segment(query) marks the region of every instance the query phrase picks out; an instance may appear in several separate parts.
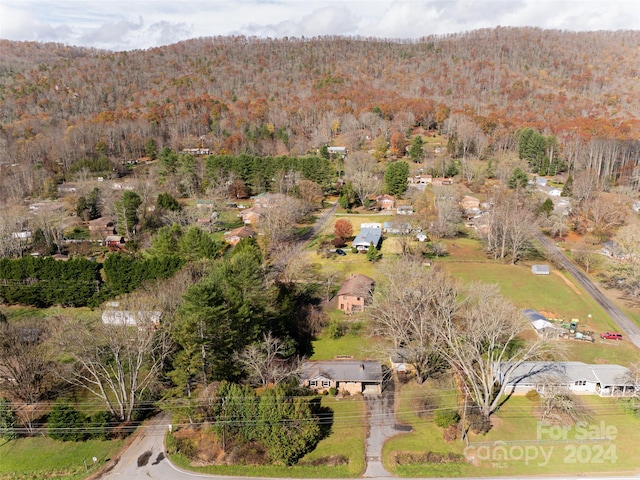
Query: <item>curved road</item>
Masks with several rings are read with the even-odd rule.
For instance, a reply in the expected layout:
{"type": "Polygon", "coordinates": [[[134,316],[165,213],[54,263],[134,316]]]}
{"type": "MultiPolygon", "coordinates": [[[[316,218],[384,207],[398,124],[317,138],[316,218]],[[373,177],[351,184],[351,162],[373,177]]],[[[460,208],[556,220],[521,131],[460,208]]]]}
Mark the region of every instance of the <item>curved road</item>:
{"type": "Polygon", "coordinates": [[[631,342],[640,348],[640,328],[619,309],[596,285],[587,275],[562,253],[560,249],[548,238],[543,233],[538,231],[536,237],[552,258],[572,275],[605,311],[628,337],[631,342]]]}

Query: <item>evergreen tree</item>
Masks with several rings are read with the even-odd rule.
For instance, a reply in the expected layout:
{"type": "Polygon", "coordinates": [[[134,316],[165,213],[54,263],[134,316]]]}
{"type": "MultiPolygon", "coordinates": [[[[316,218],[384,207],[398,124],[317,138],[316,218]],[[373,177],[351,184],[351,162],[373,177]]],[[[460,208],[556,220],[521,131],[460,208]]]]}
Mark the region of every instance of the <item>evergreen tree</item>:
{"type": "Polygon", "coordinates": [[[70,441],[82,441],[87,439],[87,432],[86,428],[87,420],[85,416],[69,404],[62,402],[56,402],[53,406],[49,415],[48,430],[48,436],[55,440],[70,441]]]}
{"type": "Polygon", "coordinates": [[[409,165],[403,161],[397,161],[399,162],[390,163],[385,171],[384,180],[387,193],[396,196],[400,196],[407,190],[408,186],[409,165]]]}
{"type": "Polygon", "coordinates": [[[155,138],[149,138],[146,143],[145,146],[145,150],[146,156],[150,158],[151,160],[155,160],[157,157],[157,150],[156,143],[154,139],[155,138]]]}
{"type": "Polygon", "coordinates": [[[17,438],[16,425],[17,427],[17,418],[14,411],[13,411],[11,402],[5,398],[0,398],[0,439],[9,440],[17,438]]]}
{"type": "Polygon", "coordinates": [[[509,179],[508,183],[508,187],[511,189],[522,188],[526,188],[528,184],[528,175],[517,166],[513,171],[509,179]]]}
{"type": "Polygon", "coordinates": [[[409,156],[415,163],[419,163],[422,159],[424,155],[424,143],[421,135],[416,135],[413,139],[409,151],[409,156]]]}
{"type": "Polygon", "coordinates": [[[119,234],[131,237],[135,235],[135,227],[138,222],[138,209],[142,203],[142,201],[139,195],[133,191],[127,190],[123,194],[121,199],[115,203],[116,209],[118,216],[118,221],[117,230],[119,234]]]}
{"type": "Polygon", "coordinates": [[[572,195],[573,177],[570,173],[563,187],[561,194],[561,196],[565,197],[569,197],[572,195]]]}

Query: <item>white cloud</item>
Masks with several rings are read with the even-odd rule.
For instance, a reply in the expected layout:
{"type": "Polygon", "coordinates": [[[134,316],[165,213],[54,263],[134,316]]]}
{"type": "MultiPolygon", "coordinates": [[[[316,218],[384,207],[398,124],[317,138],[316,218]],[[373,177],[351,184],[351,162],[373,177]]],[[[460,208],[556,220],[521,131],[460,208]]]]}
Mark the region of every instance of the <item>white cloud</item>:
{"type": "Polygon", "coordinates": [[[118,50],[153,47],[195,37],[226,35],[250,35],[263,37],[341,35],[355,35],[391,38],[417,38],[434,34],[452,33],[497,26],[528,26],[572,30],[603,30],[636,29],[640,26],[640,2],[633,0],[480,0],[274,0],[101,0],[0,0],[0,37],[15,40],[52,41],[118,50]]]}

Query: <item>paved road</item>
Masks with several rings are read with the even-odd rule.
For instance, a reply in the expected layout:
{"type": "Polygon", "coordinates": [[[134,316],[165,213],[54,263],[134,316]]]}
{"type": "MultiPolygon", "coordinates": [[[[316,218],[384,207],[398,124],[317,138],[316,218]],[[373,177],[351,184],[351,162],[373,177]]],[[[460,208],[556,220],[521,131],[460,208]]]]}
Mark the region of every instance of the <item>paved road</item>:
{"type": "Polygon", "coordinates": [[[553,258],[572,275],[617,324],[622,332],[625,333],[630,341],[640,348],[640,328],[619,309],[598,287],[588,276],[569,259],[565,256],[559,248],[548,238],[541,232],[537,232],[536,237],[552,258],[553,258]]]}

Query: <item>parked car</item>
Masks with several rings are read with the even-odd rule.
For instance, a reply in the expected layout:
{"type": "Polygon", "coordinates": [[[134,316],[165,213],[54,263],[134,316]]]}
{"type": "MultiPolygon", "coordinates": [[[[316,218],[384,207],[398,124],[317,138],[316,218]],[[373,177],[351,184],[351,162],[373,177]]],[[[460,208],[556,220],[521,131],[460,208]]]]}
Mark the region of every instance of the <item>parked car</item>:
{"type": "Polygon", "coordinates": [[[619,340],[623,339],[622,338],[622,334],[615,332],[605,332],[600,335],[602,339],[619,340]]]}
{"type": "Polygon", "coordinates": [[[346,256],[347,254],[344,250],[340,249],[336,249],[336,254],[340,255],[341,256],[346,256]]]}

